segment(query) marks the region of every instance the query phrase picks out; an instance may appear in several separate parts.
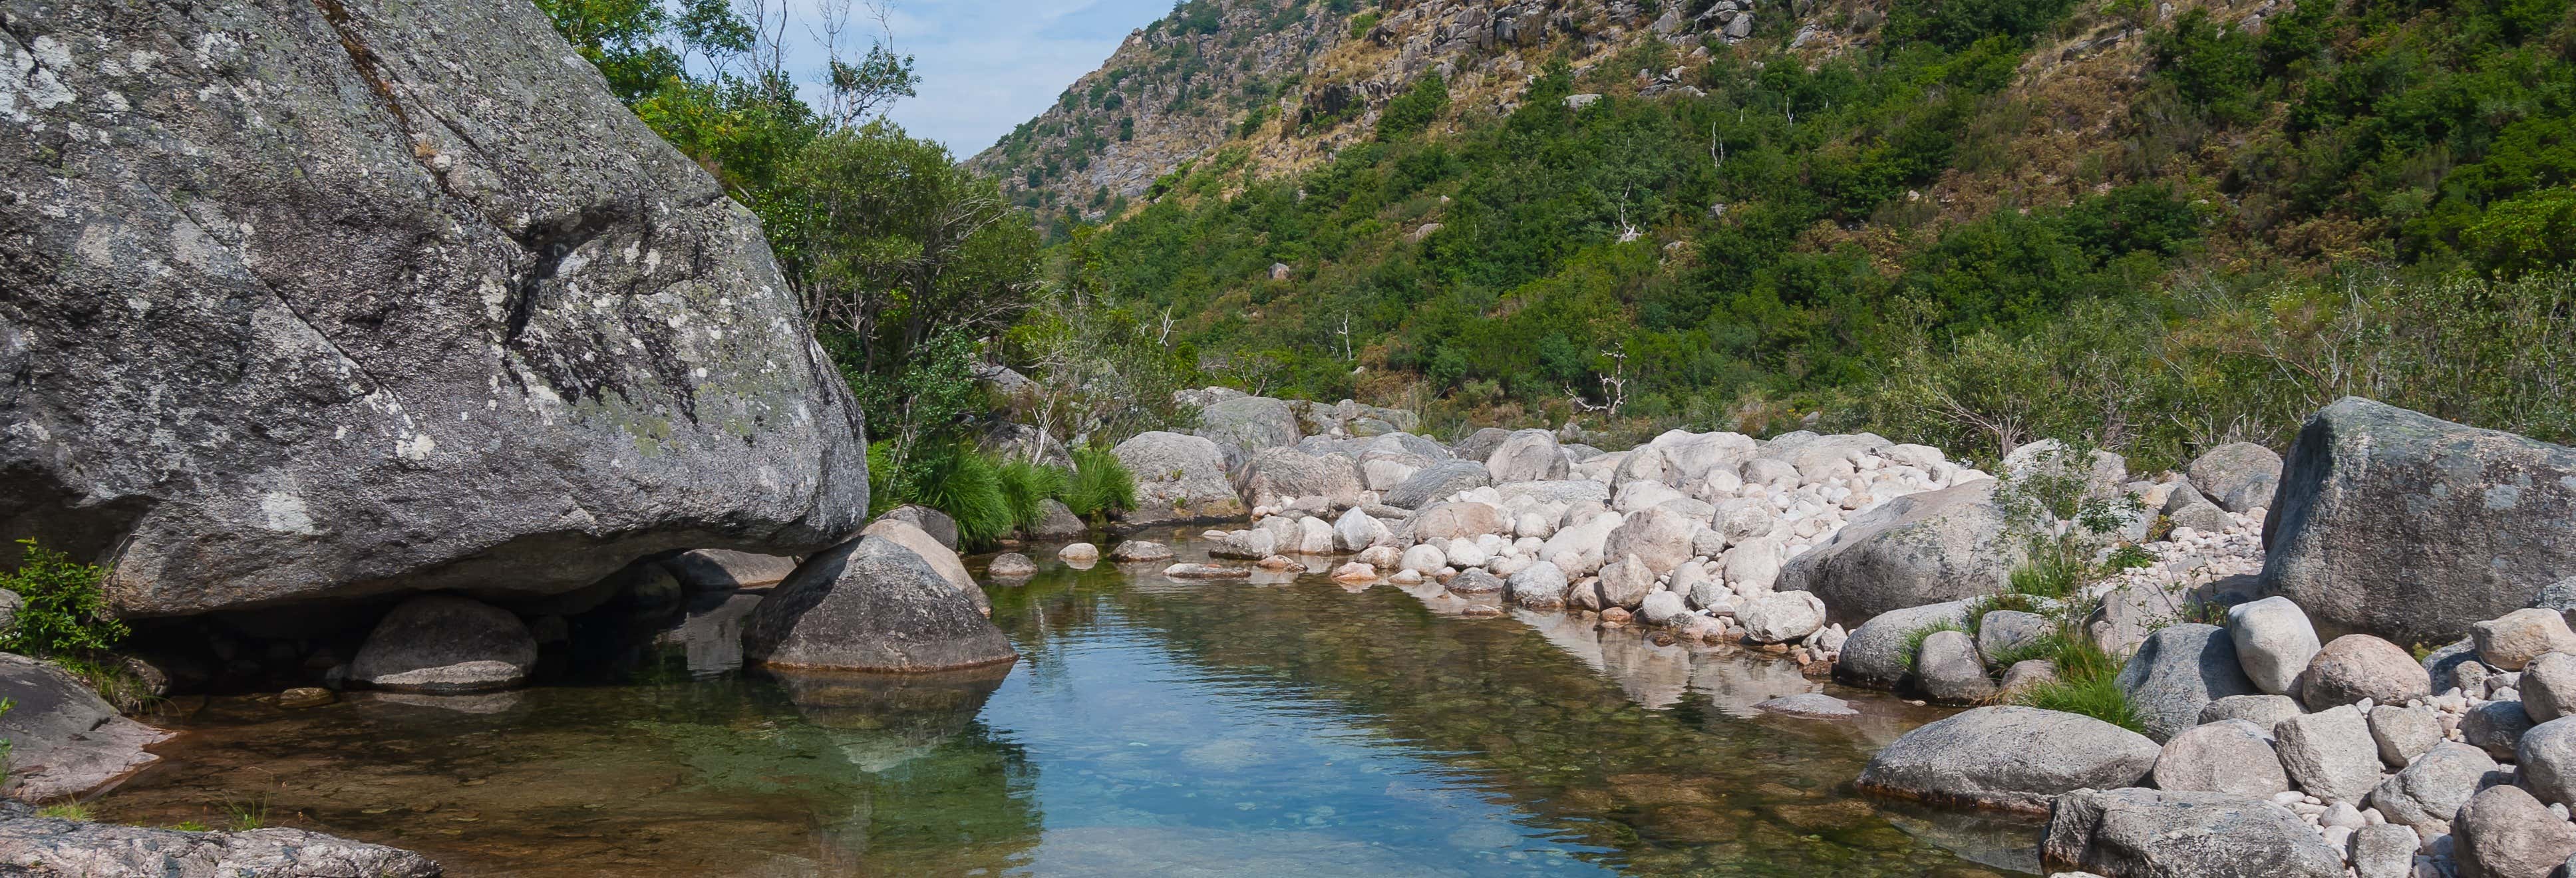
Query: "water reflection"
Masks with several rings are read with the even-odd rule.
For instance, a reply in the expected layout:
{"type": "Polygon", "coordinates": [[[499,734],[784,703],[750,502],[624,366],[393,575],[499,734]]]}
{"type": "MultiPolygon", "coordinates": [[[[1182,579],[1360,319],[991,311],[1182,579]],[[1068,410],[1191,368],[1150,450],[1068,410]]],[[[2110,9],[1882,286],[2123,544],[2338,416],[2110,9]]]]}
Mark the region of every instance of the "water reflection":
{"type": "MultiPolygon", "coordinates": [[[[1668,644],[1554,613],[1455,619],[1466,603],[1430,587],[1340,587],[1315,574],[1248,582],[1177,582],[1158,575],[1164,564],[1068,567],[1043,548],[1040,573],[1023,585],[991,589],[995,618],[1025,656],[1017,665],[962,675],[895,678],[742,672],[739,625],[757,595],[700,595],[679,619],[583,621],[543,688],[470,699],[365,694],[316,711],[282,711],[256,699],[218,698],[187,717],[162,766],[101,804],[112,818],[144,823],[219,822],[224,803],[262,796],[286,823],[426,850],[461,874],[571,875],[1074,874],[1448,874],[1991,875],[2024,870],[2031,829],[1890,808],[1852,797],[1847,784],[1871,748],[1937,713],[1807,680],[1789,662],[1668,644]],[[1762,715],[1751,706],[1775,696],[1823,690],[1854,699],[1862,715],[1827,722],[1762,715]]],[[[1177,562],[1205,558],[1185,542],[1177,562]]]]}

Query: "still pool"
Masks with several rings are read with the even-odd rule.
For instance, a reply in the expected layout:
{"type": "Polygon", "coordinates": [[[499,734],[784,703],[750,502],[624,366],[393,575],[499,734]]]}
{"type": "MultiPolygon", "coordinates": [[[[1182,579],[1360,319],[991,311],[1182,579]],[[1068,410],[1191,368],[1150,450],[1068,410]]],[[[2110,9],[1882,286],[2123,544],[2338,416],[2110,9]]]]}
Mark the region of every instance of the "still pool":
{"type": "MultiPolygon", "coordinates": [[[[668,619],[587,621],[533,689],[495,695],[451,697],[356,694],[328,707],[286,711],[259,697],[176,702],[158,721],[186,733],[157,749],[166,760],[94,805],[100,819],[151,825],[228,825],[244,817],[423,851],[458,875],[1422,875],[1607,874],[2003,876],[2031,870],[2036,829],[1858,799],[1848,785],[1875,748],[1939,713],[1880,696],[1818,685],[1781,659],[1673,645],[1551,613],[1461,619],[1455,599],[1386,585],[1348,589],[1315,576],[1215,583],[1173,583],[1154,565],[1073,570],[1049,559],[1025,586],[988,585],[998,622],[1025,656],[1005,672],[904,679],[773,676],[740,668],[739,623],[758,595],[701,595],[668,619]],[[1831,722],[1759,715],[1751,705],[1778,695],[1823,690],[1854,700],[1863,716],[1831,722]]],[[[1203,559],[1202,547],[1181,541],[1181,561],[1203,559]]]]}

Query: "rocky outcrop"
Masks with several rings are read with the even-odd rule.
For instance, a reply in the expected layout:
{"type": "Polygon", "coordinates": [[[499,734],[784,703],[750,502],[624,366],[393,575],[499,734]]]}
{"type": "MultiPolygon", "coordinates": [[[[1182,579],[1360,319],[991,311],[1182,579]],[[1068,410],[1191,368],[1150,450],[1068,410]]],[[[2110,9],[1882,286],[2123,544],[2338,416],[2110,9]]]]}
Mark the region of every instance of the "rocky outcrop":
{"type": "Polygon", "coordinates": [[[943,671],[1005,663],[1018,658],[1006,636],[933,566],[914,551],[881,536],[868,536],[819,553],[805,562],[754,610],[745,627],[745,657],[764,665],[807,670],[886,672],[943,671]]]}
{"type": "Polygon", "coordinates": [[[1240,519],[1248,512],[1228,478],[1225,456],[1216,443],[1206,438],[1152,430],[1118,444],[1111,452],[1134,477],[1136,506],[1124,514],[1124,523],[1137,527],[1240,519]]]}
{"type": "Polygon", "coordinates": [[[530,5],[258,0],[217,6],[74,1],[6,4],[10,104],[0,120],[0,217],[11,258],[0,261],[0,363],[13,391],[0,397],[0,529],[111,563],[110,598],[125,615],[171,615],[444,589],[505,601],[579,589],[647,554],[708,546],[793,554],[825,548],[858,526],[868,502],[860,416],[838,373],[815,344],[753,216],[625,109],[530,5]]]}
{"type": "Polygon", "coordinates": [[[46,801],[82,795],[111,786],[160,759],[142,749],[169,737],[169,733],[127,719],[85,685],[54,665],[17,655],[0,653],[0,695],[14,704],[0,715],[0,738],[9,741],[6,781],[0,792],[28,801],[46,801]]]}
{"type": "Polygon", "coordinates": [[[2294,599],[2314,619],[2404,642],[2437,641],[2461,636],[2474,623],[2527,606],[2543,587],[2576,568],[2576,477],[2576,449],[2461,425],[2363,399],[2346,397],[2311,417],[2291,452],[2265,531],[2264,587],[2294,599]]]}
{"type": "Polygon", "coordinates": [[[416,853],[297,829],[271,828],[234,832],[191,832],[38,817],[25,804],[0,801],[0,859],[12,874],[83,876],[166,876],[170,878],[211,878],[254,875],[275,878],[430,878],[443,874],[439,864],[416,853]]]}
{"type": "Polygon", "coordinates": [[[1857,622],[1899,609],[2001,592],[2027,548],[2006,535],[2006,513],[1992,501],[1993,480],[1982,480],[1940,490],[1897,497],[1854,519],[1831,539],[1782,566],[1777,588],[1810,591],[1822,598],[1837,621],[1857,622]]]}

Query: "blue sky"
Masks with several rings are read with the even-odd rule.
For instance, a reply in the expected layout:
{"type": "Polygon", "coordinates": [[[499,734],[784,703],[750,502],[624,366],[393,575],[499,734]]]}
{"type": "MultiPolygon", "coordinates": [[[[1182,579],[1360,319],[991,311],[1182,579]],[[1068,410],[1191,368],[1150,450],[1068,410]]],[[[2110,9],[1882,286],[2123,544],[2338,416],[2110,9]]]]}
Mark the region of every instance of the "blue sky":
{"type": "MultiPolygon", "coordinates": [[[[914,135],[942,141],[961,159],[981,151],[1017,125],[1045,110],[1068,85],[1107,59],[1130,32],[1169,14],[1173,0],[891,0],[890,28],[897,51],[913,55],[922,80],[918,97],[899,102],[888,115],[914,135]]],[[[789,62],[803,78],[812,78],[826,60],[819,47],[801,44],[789,62]]]]}

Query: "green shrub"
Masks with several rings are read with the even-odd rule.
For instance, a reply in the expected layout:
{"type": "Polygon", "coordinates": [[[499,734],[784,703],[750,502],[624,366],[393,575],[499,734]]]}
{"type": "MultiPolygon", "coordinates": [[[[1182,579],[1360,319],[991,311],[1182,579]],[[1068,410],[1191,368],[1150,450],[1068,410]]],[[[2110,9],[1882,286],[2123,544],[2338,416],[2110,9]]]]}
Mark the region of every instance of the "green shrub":
{"type": "Polygon", "coordinates": [[[108,614],[102,588],[105,571],[94,565],[73,562],[67,555],[43,548],[33,539],[21,539],[25,559],[15,572],[0,574],[0,588],[17,593],[25,603],[17,613],[15,628],[0,636],[0,650],[41,658],[83,658],[112,649],[129,631],[124,623],[108,614]]]}
{"type": "Polygon", "coordinates": [[[1077,448],[1071,452],[1077,467],[1062,500],[1075,514],[1096,522],[1102,522],[1115,513],[1136,508],[1135,483],[1132,475],[1116,457],[1105,449],[1077,448]]]}
{"type": "Polygon", "coordinates": [[[1380,21],[1380,14],[1373,10],[1355,15],[1349,20],[1348,33],[1349,38],[1356,40],[1364,37],[1380,21]]]}
{"type": "Polygon", "coordinates": [[[2109,553],[2103,566],[2111,572],[2151,567],[2159,560],[2153,552],[2135,544],[2119,546],[2109,553]]]}
{"type": "Polygon", "coordinates": [[[1061,498],[1066,491],[1069,477],[1061,468],[1017,460],[1000,463],[996,469],[1002,495],[1014,530],[1025,529],[1038,523],[1043,513],[1043,501],[1061,498]]]}

